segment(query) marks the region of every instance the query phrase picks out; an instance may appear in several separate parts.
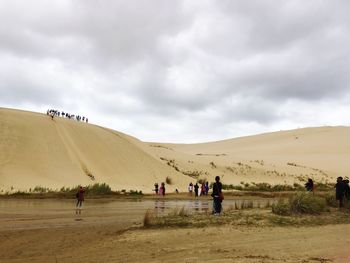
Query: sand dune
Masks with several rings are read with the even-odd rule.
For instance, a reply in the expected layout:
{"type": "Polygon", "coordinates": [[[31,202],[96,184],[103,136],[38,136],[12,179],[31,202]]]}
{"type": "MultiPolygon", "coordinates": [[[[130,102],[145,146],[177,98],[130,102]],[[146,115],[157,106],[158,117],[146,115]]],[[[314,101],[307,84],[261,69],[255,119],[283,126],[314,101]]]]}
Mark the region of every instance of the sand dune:
{"type": "Polygon", "coordinates": [[[238,184],[242,182],[249,183],[267,182],[273,184],[285,184],[302,183],[309,177],[324,183],[334,182],[336,176],[350,176],[350,165],[347,160],[350,155],[350,127],[317,127],[271,133],[222,141],[198,144],[158,144],[157,148],[152,149],[155,155],[174,159],[178,166],[201,173],[200,177],[211,178],[216,175],[221,175],[225,183],[238,184]]]}
{"type": "Polygon", "coordinates": [[[202,144],[179,144],[147,143],[122,133],[98,126],[61,118],[52,119],[43,114],[0,108],[0,189],[6,191],[11,188],[25,191],[39,185],[55,189],[64,186],[85,185],[97,182],[107,182],[114,190],[129,189],[151,192],[154,182],[163,182],[168,176],[174,182],[166,187],[171,191],[177,188],[185,192],[187,183],[202,179],[212,181],[216,175],[221,175],[224,183],[231,184],[266,182],[274,184],[279,183],[301,183],[308,177],[325,182],[333,182],[337,175],[350,176],[350,164],[348,160],[350,154],[350,127],[330,127],[310,128],[278,132],[202,144]]]}
{"type": "Polygon", "coordinates": [[[174,184],[167,187],[171,190],[176,186],[183,187],[187,183],[187,179],[183,174],[176,172],[160,161],[144,151],[138,144],[142,144],[134,138],[108,129],[93,125],[61,118],[52,119],[44,114],[40,114],[6,109],[0,109],[0,116],[0,188],[5,189],[12,187],[16,189],[28,189],[39,185],[52,188],[59,188],[63,186],[85,185],[100,182],[108,183],[114,189],[118,189],[151,191],[154,183],[164,181],[167,176],[171,177],[174,184]]]}

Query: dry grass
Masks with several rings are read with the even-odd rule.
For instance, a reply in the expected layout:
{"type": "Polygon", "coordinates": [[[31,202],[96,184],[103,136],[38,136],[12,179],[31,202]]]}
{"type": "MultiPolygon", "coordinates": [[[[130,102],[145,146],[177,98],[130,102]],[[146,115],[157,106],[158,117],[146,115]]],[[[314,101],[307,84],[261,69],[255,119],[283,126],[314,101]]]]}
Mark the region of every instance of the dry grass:
{"type": "Polygon", "coordinates": [[[327,209],[326,203],[326,199],[322,197],[314,195],[310,193],[306,192],[300,192],[290,197],[287,201],[280,199],[277,204],[272,205],[272,212],[279,215],[303,214],[319,214],[326,211],[327,209]]]}
{"type": "Polygon", "coordinates": [[[153,219],[154,221],[154,215],[152,211],[148,209],[145,214],[144,217],[143,222],[143,226],[146,227],[150,227],[152,224],[153,219]]]}
{"type": "Polygon", "coordinates": [[[283,216],[274,214],[269,210],[263,209],[233,210],[233,206],[231,211],[231,209],[226,210],[221,216],[214,216],[210,214],[188,214],[180,217],[179,212],[166,215],[153,217],[153,214],[145,213],[146,223],[144,222],[145,227],[157,228],[180,227],[196,227],[200,228],[210,226],[227,225],[238,226],[265,227],[286,226],[284,227],[307,226],[316,226],[336,224],[349,224],[350,220],[349,213],[338,211],[328,212],[317,215],[311,215],[283,216]]]}

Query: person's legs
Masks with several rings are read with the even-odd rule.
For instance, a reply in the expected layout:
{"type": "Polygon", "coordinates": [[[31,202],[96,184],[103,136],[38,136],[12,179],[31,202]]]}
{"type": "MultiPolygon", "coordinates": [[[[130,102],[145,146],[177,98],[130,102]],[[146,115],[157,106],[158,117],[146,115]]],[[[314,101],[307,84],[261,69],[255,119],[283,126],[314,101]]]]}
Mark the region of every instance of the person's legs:
{"type": "Polygon", "coordinates": [[[77,200],[76,207],[76,214],[78,214],[78,213],[79,207],[78,209],[79,204],[79,200],[77,200]]]}
{"type": "Polygon", "coordinates": [[[76,206],[76,214],[81,214],[82,200],[78,200],[76,206]]]}
{"type": "Polygon", "coordinates": [[[82,204],[83,204],[83,200],[80,201],[79,214],[81,214],[82,204]]]}
{"type": "Polygon", "coordinates": [[[220,214],[221,210],[221,203],[219,197],[214,197],[213,201],[214,209],[214,213],[216,214],[220,214]]]}

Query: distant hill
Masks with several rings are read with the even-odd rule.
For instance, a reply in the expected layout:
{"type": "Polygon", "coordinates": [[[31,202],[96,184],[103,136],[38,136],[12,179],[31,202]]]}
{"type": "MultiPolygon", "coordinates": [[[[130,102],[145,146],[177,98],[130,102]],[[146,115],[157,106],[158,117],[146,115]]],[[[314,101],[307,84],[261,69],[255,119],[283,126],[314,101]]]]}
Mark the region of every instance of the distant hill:
{"type": "Polygon", "coordinates": [[[303,184],[308,178],[312,178],[319,182],[328,183],[334,183],[337,176],[350,177],[350,127],[317,127],[277,132],[201,144],[157,144],[158,147],[152,147],[153,155],[167,159],[173,159],[182,170],[196,171],[202,175],[199,176],[212,178],[216,175],[220,175],[226,184],[234,184],[266,182],[272,184],[303,184]]]}
{"type": "Polygon", "coordinates": [[[147,143],[122,133],[98,126],[57,117],[53,119],[44,114],[0,108],[0,189],[6,191],[12,188],[16,190],[27,190],[36,186],[40,186],[58,189],[64,186],[86,185],[98,182],[108,183],[114,190],[141,190],[145,192],[152,192],[154,182],[165,182],[168,176],[172,184],[166,186],[171,192],[176,188],[186,192],[188,183],[202,179],[212,181],[216,175],[220,175],[224,184],[240,184],[264,182],[272,184],[284,184],[303,183],[309,176],[321,182],[334,182],[336,176],[350,176],[350,127],[329,127],[309,128],[287,131],[283,131],[202,144],[179,144],[147,143]]]}

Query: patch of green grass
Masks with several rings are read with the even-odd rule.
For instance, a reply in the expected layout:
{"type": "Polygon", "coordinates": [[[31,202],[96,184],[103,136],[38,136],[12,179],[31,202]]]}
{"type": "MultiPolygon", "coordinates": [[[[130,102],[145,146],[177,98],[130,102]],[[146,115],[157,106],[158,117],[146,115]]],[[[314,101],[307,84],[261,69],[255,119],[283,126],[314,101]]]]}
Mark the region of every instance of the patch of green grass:
{"type": "Polygon", "coordinates": [[[127,194],[135,196],[142,196],[143,194],[141,190],[140,191],[136,190],[130,190],[129,193],[125,193],[127,194]]]}
{"type": "Polygon", "coordinates": [[[339,205],[337,199],[336,201],[335,193],[331,192],[329,192],[325,194],[324,197],[328,206],[333,207],[338,207],[339,205]]]}
{"type": "MultiPolygon", "coordinates": [[[[0,197],[8,198],[15,197],[21,197],[25,196],[27,198],[75,198],[75,194],[79,191],[80,186],[68,187],[62,187],[59,189],[53,190],[53,189],[40,186],[37,186],[27,191],[5,192],[4,194],[0,195],[0,197]]],[[[110,196],[125,196],[138,197],[143,195],[142,191],[136,190],[131,190],[128,192],[124,189],[121,191],[113,191],[109,185],[105,183],[94,183],[96,184],[89,185],[85,187],[85,196],[92,198],[96,198],[110,196]]]]}
{"type": "Polygon", "coordinates": [[[319,214],[326,211],[326,200],[323,198],[312,194],[308,192],[300,192],[291,197],[290,196],[289,202],[292,214],[293,213],[298,214],[298,213],[303,214],[319,214]]]}
{"type": "Polygon", "coordinates": [[[95,183],[95,184],[87,186],[86,188],[86,192],[87,194],[104,195],[111,194],[112,192],[111,188],[108,184],[104,183],[95,183]]]}
{"type": "Polygon", "coordinates": [[[287,201],[280,199],[276,204],[272,205],[272,212],[275,214],[281,215],[304,214],[319,214],[323,212],[327,211],[327,206],[326,199],[322,197],[314,195],[308,192],[300,192],[291,196],[287,201]]]}
{"type": "Polygon", "coordinates": [[[274,214],[281,215],[290,215],[291,213],[290,204],[283,199],[279,199],[277,203],[272,205],[272,211],[274,214]]]}
{"type": "Polygon", "coordinates": [[[44,193],[53,192],[53,190],[49,188],[47,188],[40,186],[35,186],[33,190],[32,191],[32,192],[37,193],[44,193]]]}

